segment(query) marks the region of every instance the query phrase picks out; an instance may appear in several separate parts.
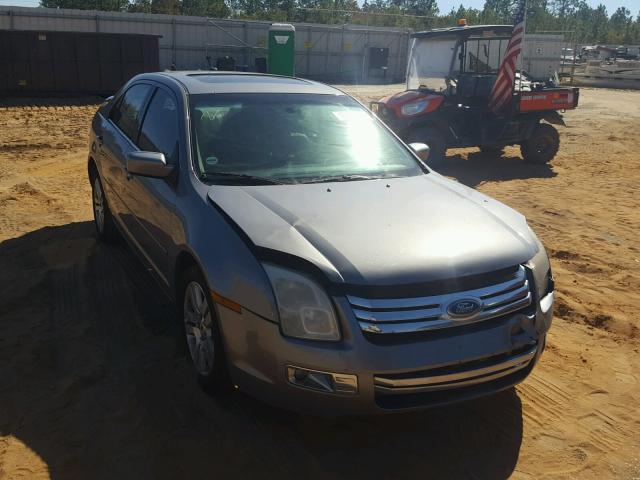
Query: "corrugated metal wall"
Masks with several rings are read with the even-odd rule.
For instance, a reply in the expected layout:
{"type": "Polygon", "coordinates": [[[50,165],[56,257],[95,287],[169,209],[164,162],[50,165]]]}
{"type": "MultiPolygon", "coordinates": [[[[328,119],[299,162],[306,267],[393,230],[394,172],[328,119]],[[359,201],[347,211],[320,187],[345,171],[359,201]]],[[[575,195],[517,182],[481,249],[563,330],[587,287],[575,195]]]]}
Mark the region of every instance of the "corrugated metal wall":
{"type": "Polygon", "coordinates": [[[9,94],[86,93],[112,93],[130,78],[139,73],[159,70],[159,60],[158,37],[138,34],[119,34],[84,32],[5,30],[0,29],[0,95],[9,94]]]}
{"type": "MultiPolygon", "coordinates": [[[[270,22],[209,19],[198,17],[60,9],[9,7],[0,7],[0,29],[151,34],[160,35],[160,69],[166,69],[174,62],[178,69],[204,69],[209,66],[206,57],[210,55],[213,66],[218,56],[229,55],[235,58],[237,65],[254,66],[255,58],[266,56],[267,34],[270,22]]],[[[403,79],[405,74],[408,39],[408,30],[347,25],[343,26],[308,24],[296,24],[296,75],[335,81],[369,81],[382,80],[383,75],[389,82],[403,79]],[[368,47],[389,48],[388,71],[368,68],[368,47]]]]}

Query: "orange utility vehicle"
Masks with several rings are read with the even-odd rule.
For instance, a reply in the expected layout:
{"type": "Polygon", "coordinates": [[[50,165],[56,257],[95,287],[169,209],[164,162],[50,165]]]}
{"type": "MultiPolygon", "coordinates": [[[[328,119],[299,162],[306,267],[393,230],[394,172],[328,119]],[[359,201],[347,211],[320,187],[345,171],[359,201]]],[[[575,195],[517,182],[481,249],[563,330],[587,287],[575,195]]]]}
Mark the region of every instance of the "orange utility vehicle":
{"type": "Polygon", "coordinates": [[[513,27],[508,25],[494,25],[472,26],[463,25],[412,34],[407,73],[407,90],[384,98],[371,104],[372,111],[408,143],[419,142],[428,144],[431,150],[428,163],[435,167],[444,161],[446,148],[478,146],[484,153],[500,155],[506,145],[519,145],[524,159],[536,163],[546,163],[552,160],[559,148],[559,134],[551,124],[565,125],[559,111],[577,108],[579,93],[577,88],[558,87],[551,79],[532,80],[523,72],[516,72],[515,85],[511,103],[498,115],[489,109],[488,104],[502,58],[507,46],[513,27]]]}

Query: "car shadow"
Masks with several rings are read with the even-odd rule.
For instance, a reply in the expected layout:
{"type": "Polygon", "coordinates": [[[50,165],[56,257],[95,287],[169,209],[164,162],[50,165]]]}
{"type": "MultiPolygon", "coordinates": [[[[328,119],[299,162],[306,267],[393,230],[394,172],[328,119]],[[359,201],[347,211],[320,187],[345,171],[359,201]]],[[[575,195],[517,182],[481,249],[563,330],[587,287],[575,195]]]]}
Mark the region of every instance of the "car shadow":
{"type": "Polygon", "coordinates": [[[287,459],[287,471],[292,474],[297,471],[306,471],[313,478],[478,478],[500,479],[510,477],[516,466],[522,441],[522,406],[514,388],[494,395],[463,403],[418,412],[377,416],[323,418],[288,412],[259,402],[242,394],[217,401],[232,415],[241,421],[252,419],[271,435],[274,444],[289,445],[291,455],[287,459]]]}
{"type": "Polygon", "coordinates": [[[51,478],[182,478],[211,476],[241,478],[273,477],[290,478],[508,478],[517,464],[523,433],[522,404],[514,389],[474,401],[415,413],[372,417],[319,418],[280,410],[235,391],[211,396],[200,389],[192,374],[174,306],[160,291],[149,274],[125,246],[96,243],[92,222],[82,222],[42,229],[0,243],[0,415],[0,432],[6,444],[3,472],[12,477],[12,467],[28,477],[46,472],[51,478]]]}
{"type": "Polygon", "coordinates": [[[467,155],[467,159],[458,154],[448,157],[442,166],[435,169],[438,173],[454,178],[465,185],[474,188],[484,181],[507,181],[520,179],[541,178],[551,178],[557,175],[550,164],[539,165],[525,162],[521,157],[503,156],[498,157],[478,152],[472,152],[467,155]]]}

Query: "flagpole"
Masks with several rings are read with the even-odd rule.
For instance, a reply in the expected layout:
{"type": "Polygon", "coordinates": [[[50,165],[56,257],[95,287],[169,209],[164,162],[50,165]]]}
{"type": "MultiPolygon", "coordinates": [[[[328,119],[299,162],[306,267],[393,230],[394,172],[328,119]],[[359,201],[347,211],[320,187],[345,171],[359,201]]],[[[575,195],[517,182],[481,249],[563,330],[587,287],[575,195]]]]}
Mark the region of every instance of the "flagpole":
{"type": "MultiPolygon", "coordinates": [[[[525,51],[526,33],[527,6],[527,0],[524,0],[523,28],[522,37],[522,47],[521,54],[519,59],[520,67],[520,72],[519,93],[523,92],[522,91],[522,72],[523,68],[525,51]]],[[[515,74],[514,76],[514,82],[515,80],[515,74]]]]}

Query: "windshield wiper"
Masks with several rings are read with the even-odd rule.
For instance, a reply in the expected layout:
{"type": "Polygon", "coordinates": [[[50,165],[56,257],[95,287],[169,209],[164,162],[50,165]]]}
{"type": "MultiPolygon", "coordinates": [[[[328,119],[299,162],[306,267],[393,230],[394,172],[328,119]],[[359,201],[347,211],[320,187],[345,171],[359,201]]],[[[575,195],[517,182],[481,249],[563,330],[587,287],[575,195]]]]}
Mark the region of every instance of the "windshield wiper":
{"type": "Polygon", "coordinates": [[[366,180],[385,178],[385,177],[381,175],[373,175],[351,174],[344,174],[346,175],[322,176],[313,178],[306,180],[300,183],[317,183],[340,182],[366,180]]]}
{"type": "Polygon", "coordinates": [[[244,183],[263,184],[261,185],[270,184],[284,185],[288,182],[283,182],[272,178],[257,176],[234,172],[203,172],[198,176],[202,180],[212,180],[219,179],[219,177],[223,177],[235,179],[243,181],[244,183]]]}

